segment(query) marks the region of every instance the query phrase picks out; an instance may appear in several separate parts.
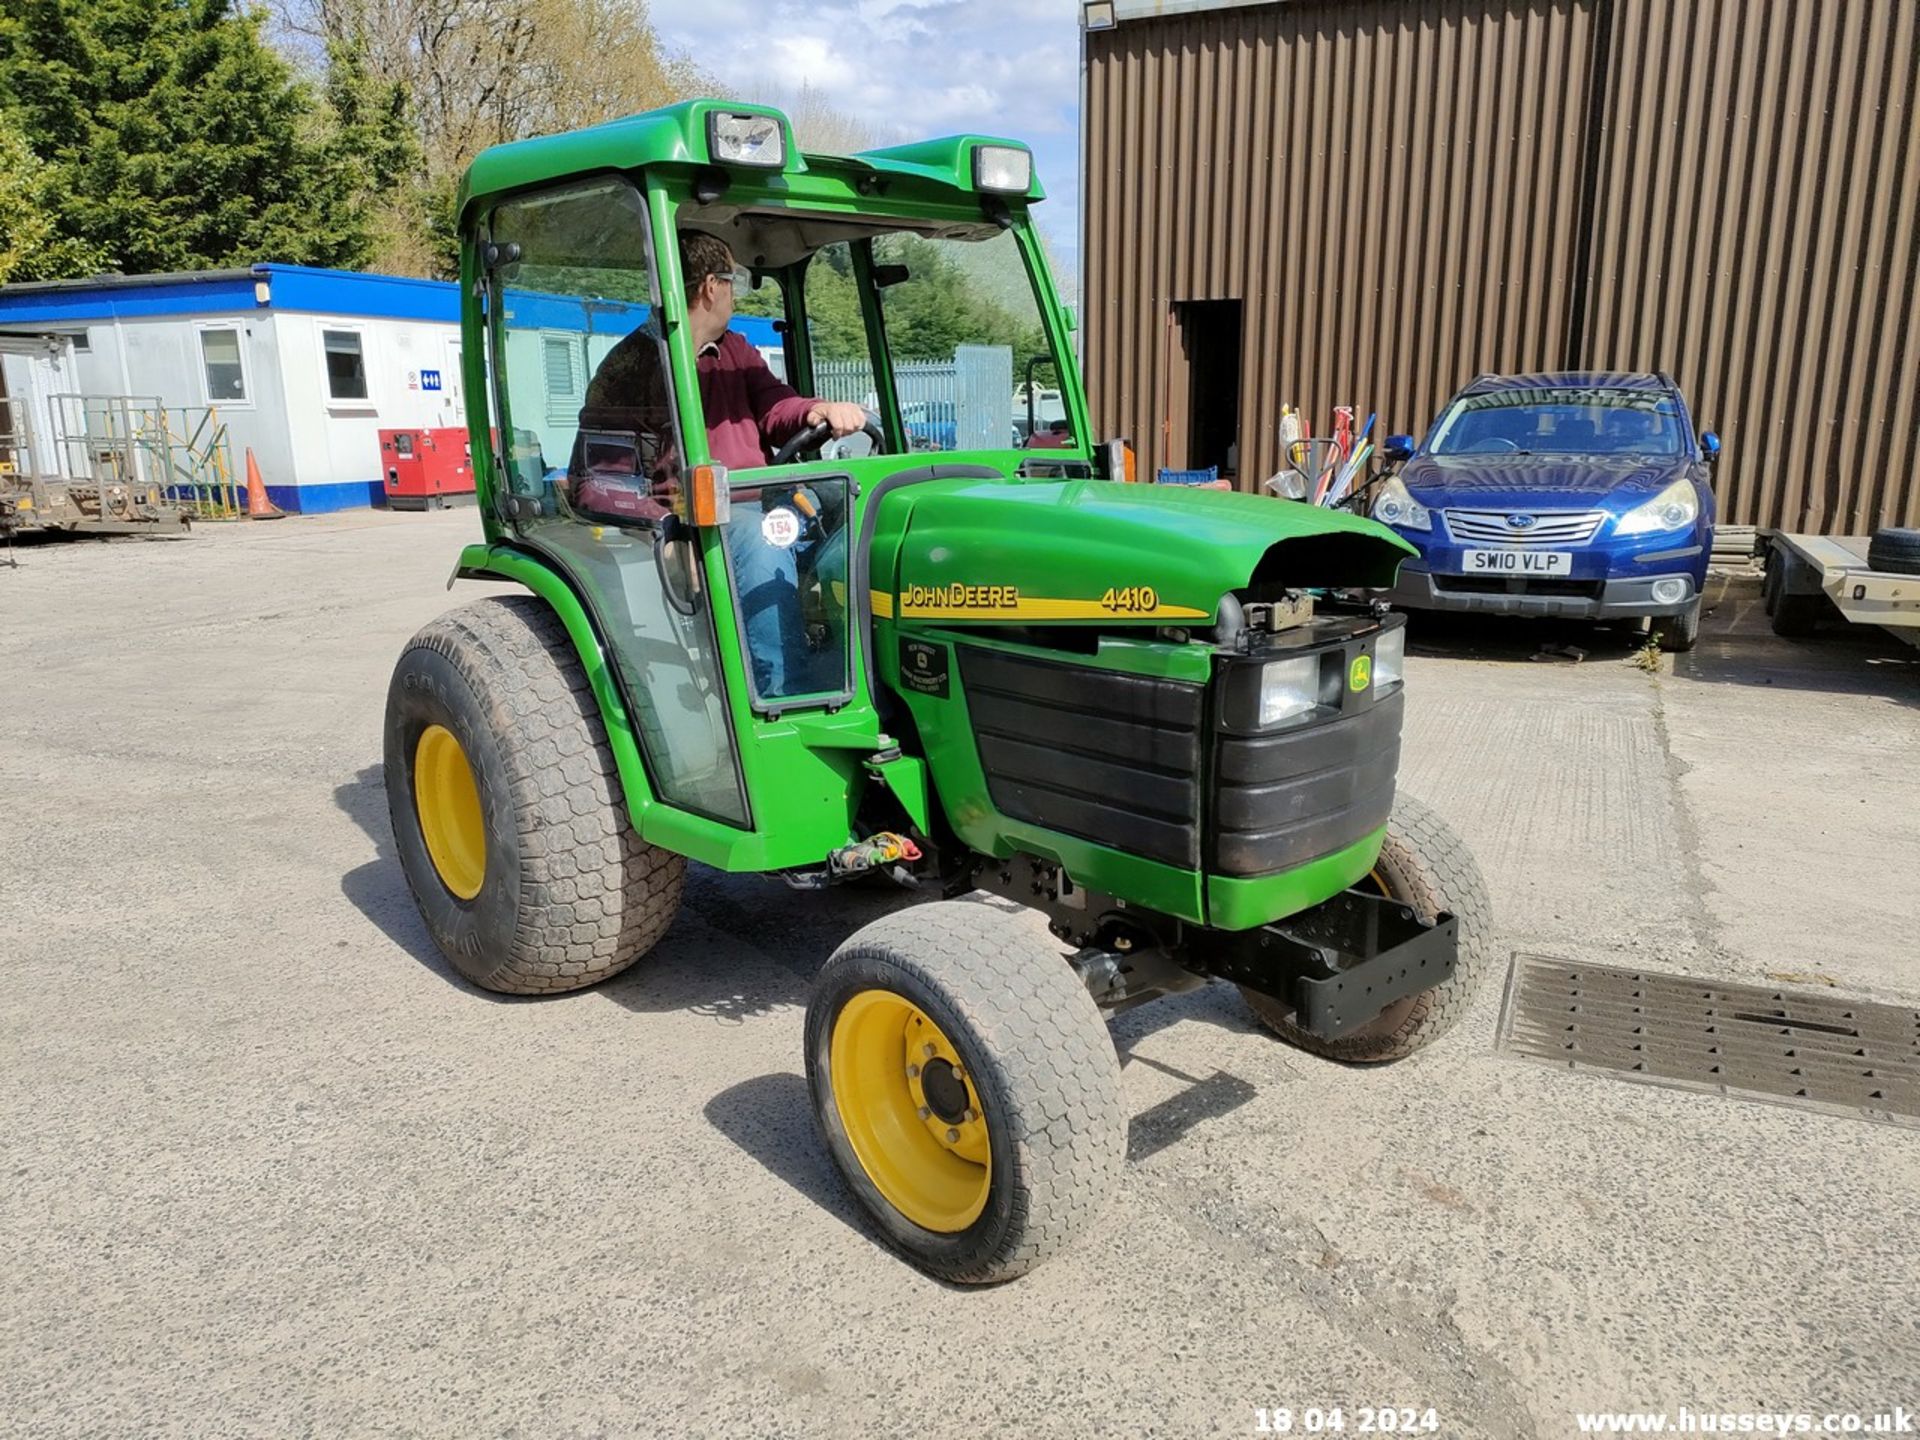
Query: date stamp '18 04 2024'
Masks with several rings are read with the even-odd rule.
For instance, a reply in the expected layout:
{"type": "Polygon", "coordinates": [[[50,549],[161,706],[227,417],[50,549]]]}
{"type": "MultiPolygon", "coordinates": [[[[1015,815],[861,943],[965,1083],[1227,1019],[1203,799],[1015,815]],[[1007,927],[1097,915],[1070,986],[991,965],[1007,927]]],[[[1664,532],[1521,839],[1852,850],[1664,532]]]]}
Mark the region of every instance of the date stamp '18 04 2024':
{"type": "Polygon", "coordinates": [[[1276,1435],[1303,1434],[1395,1434],[1420,1436],[1438,1433],[1440,1422],[1435,1408],[1408,1406],[1348,1406],[1336,1404],[1329,1406],[1254,1408],[1254,1433],[1276,1435]]]}

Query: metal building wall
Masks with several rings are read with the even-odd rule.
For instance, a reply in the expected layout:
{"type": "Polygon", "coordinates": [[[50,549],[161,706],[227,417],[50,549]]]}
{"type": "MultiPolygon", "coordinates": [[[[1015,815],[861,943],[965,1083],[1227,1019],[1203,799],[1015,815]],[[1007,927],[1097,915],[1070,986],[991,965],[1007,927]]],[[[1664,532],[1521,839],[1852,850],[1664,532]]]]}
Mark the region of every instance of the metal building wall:
{"type": "Polygon", "coordinates": [[[1599,365],[1673,372],[1702,423],[1716,426],[1727,447],[1716,483],[1723,520],[1829,533],[1865,533],[1882,524],[1920,524],[1920,118],[1920,4],[1901,0],[1614,0],[1605,125],[1596,175],[1591,286],[1583,324],[1586,354],[1599,365]]]}
{"type": "Polygon", "coordinates": [[[1717,482],[1726,521],[1845,531],[1920,521],[1920,333],[1919,3],[1897,0],[1289,0],[1133,21],[1087,35],[1085,276],[1088,384],[1100,431],[1132,435],[1144,466],[1185,463],[1185,367],[1172,306],[1184,300],[1242,300],[1241,485],[1250,487],[1278,466],[1275,426],[1282,401],[1303,404],[1320,427],[1342,401],[1381,412],[1379,429],[1423,430],[1451,390],[1475,373],[1580,367],[1668,369],[1727,443],[1717,482]]]}
{"type": "Polygon", "coordinates": [[[1087,35],[1085,246],[1088,383],[1098,426],[1133,437],[1144,465],[1184,464],[1182,369],[1171,304],[1192,299],[1243,301],[1240,473],[1245,488],[1277,469],[1280,403],[1301,404],[1323,429],[1336,402],[1379,411],[1380,425],[1420,430],[1462,379],[1484,370],[1554,368],[1566,347],[1591,26],[1586,0],[1305,0],[1136,21],[1087,35]]]}

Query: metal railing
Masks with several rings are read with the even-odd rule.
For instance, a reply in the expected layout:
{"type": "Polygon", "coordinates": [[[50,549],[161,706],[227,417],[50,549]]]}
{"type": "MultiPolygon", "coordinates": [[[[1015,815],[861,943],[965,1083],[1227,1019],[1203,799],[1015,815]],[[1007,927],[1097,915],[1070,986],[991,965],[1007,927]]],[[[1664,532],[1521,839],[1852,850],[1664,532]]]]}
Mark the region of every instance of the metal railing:
{"type": "MultiPolygon", "coordinates": [[[[958,347],[952,360],[900,362],[893,366],[895,386],[903,417],[917,446],[946,450],[1003,447],[1013,443],[1012,350],[1004,346],[967,345],[958,347]]],[[[820,399],[849,402],[877,410],[877,388],[872,365],[864,359],[815,361],[814,386],[820,399]]]]}
{"type": "Polygon", "coordinates": [[[48,396],[54,429],[52,443],[69,473],[91,483],[142,486],[158,490],[164,503],[184,509],[201,520],[238,518],[242,499],[235,475],[228,432],[215,407],[165,407],[157,397],[57,394],[48,396]]]}

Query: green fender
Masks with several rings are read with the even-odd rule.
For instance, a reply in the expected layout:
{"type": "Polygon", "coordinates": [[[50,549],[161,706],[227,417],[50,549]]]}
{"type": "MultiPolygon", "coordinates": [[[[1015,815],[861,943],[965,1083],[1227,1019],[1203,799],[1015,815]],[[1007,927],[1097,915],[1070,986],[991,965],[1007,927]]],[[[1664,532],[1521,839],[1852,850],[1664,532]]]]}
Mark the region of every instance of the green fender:
{"type": "Polygon", "coordinates": [[[550,566],[507,547],[473,544],[462,548],[454,578],[503,579],[522,585],[545,601],[566,628],[598,704],[632,821],[645,835],[648,817],[658,804],[646,775],[628,712],[603,648],[586,611],[566,581],[550,566]]]}

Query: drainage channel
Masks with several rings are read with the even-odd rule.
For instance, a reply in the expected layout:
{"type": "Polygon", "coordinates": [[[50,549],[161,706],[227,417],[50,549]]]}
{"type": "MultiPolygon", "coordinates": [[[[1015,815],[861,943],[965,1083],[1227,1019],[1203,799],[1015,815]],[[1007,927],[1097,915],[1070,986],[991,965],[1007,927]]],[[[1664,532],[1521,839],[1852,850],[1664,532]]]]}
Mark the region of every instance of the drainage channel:
{"type": "Polygon", "coordinates": [[[1920,1010],[1841,996],[1745,985],[1639,969],[1580,964],[1545,956],[1515,954],[1501,1018],[1499,1044],[1513,1054],[1624,1078],[1852,1115],[1920,1128],[1920,1010]]]}

